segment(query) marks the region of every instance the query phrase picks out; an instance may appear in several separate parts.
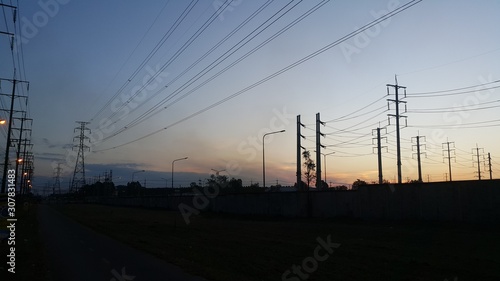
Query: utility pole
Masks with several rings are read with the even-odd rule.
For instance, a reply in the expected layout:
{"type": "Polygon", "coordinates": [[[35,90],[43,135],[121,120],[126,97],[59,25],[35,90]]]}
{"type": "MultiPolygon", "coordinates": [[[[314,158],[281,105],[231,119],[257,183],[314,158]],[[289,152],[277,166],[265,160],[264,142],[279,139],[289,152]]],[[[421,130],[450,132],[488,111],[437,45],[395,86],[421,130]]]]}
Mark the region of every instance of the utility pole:
{"type": "MultiPolygon", "coordinates": [[[[483,150],[483,154],[484,153],[484,149],[483,148],[479,148],[477,144],[476,143],[476,148],[471,149],[474,151],[475,149],[476,153],[477,161],[477,166],[478,180],[481,180],[481,176],[480,161],[480,155],[479,151],[482,150],[483,150]]],[[[474,155],[474,152],[473,153],[474,155]]],[[[474,162],[474,159],[473,160],[474,162]]]]}
{"type": "MultiPolygon", "coordinates": [[[[382,146],[381,143],[382,138],[381,135],[381,128],[377,128],[376,130],[377,138],[376,136],[377,141],[377,145],[378,165],[378,174],[379,184],[383,184],[383,180],[382,161],[382,148],[387,148],[386,146],[382,146]]],[[[386,137],[382,137],[385,139],[386,139],[386,137]]],[[[372,130],[372,134],[373,136],[373,132],[372,130]]],[[[372,142],[373,144],[373,140],[372,138],[372,142]]],[[[384,130],[386,129],[384,128],[383,128],[384,130]]]]}
{"type": "Polygon", "coordinates": [[[488,153],[488,162],[489,172],[490,180],[492,180],[492,171],[491,156],[489,152],[488,153]]]}
{"type": "Polygon", "coordinates": [[[388,99],[388,101],[395,103],[396,109],[396,114],[388,114],[388,116],[396,117],[396,131],[397,153],[397,162],[398,180],[398,184],[402,184],[402,176],[401,165],[402,167],[401,158],[400,135],[400,118],[406,118],[406,116],[400,115],[400,111],[399,106],[400,102],[405,104],[405,113],[406,111],[406,101],[401,101],[399,98],[399,89],[404,89],[404,97],[406,97],[406,87],[398,85],[397,81],[397,77],[395,77],[395,85],[387,84],[387,93],[389,96],[389,87],[393,87],[395,91],[395,99],[388,99]]]}
{"type": "Polygon", "coordinates": [[[298,190],[302,190],[302,182],[301,177],[302,179],[301,168],[301,162],[302,154],[301,156],[302,149],[306,149],[301,145],[301,138],[305,138],[301,133],[301,127],[306,127],[301,122],[301,116],[297,114],[297,145],[296,150],[297,148],[296,155],[297,166],[296,169],[296,176],[297,188],[298,190]]]}
{"type": "MultiPolygon", "coordinates": [[[[420,148],[422,145],[425,146],[425,144],[421,144],[420,141],[423,137],[425,142],[425,137],[424,137],[417,135],[416,137],[412,138],[412,142],[414,138],[415,140],[416,138],[416,145],[413,145],[413,147],[416,147],[417,153],[416,152],[417,157],[418,167],[418,180],[419,182],[423,182],[422,178],[421,161],[421,153],[422,155],[420,148]]],[[[425,154],[425,153],[426,152],[422,153],[425,154]]]]}
{"type": "Polygon", "coordinates": [[[321,145],[320,138],[321,136],[325,137],[325,134],[321,133],[320,129],[320,125],[325,125],[325,123],[320,121],[320,113],[317,113],[316,116],[316,188],[320,188],[321,186],[321,147],[326,148],[326,146],[321,145]]]}
{"type": "Polygon", "coordinates": [[[451,159],[456,157],[451,157],[451,151],[455,152],[455,149],[450,149],[450,144],[452,144],[454,148],[454,142],[450,142],[448,141],[442,144],[443,146],[443,148],[445,144],[447,148],[442,150],[447,151],[447,157],[443,157],[446,159],[448,159],[449,171],[449,181],[452,181],[451,163],[451,159]]]}
{"type": "Polygon", "coordinates": [[[74,171],[71,186],[70,192],[77,192],[79,187],[83,187],[86,183],[85,175],[84,152],[87,148],[90,152],[90,146],[85,145],[85,141],[90,139],[84,134],[87,130],[90,134],[90,129],[85,126],[90,122],[76,121],[80,126],[75,128],[74,131],[80,130],[78,136],[75,136],[73,140],[79,138],[79,144],[73,146],[73,148],[78,147],[78,152],[74,171]]]}

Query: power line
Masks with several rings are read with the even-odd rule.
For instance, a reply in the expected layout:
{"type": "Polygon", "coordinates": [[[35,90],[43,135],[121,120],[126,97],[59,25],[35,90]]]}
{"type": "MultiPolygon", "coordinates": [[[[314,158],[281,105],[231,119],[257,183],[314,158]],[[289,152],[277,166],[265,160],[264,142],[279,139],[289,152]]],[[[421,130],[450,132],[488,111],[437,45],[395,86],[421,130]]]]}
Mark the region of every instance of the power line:
{"type": "Polygon", "coordinates": [[[500,119],[494,119],[496,120],[482,121],[474,122],[459,124],[446,124],[426,125],[408,125],[408,127],[421,128],[433,128],[450,129],[454,129],[461,128],[459,129],[470,128],[474,128],[491,127],[500,126],[500,124],[493,124],[489,125],[477,126],[477,125],[496,122],[500,122],[500,119]]]}
{"type": "Polygon", "coordinates": [[[469,86],[458,88],[451,89],[445,90],[434,91],[428,92],[423,92],[409,93],[408,96],[419,95],[430,95],[438,93],[442,93],[451,92],[468,89],[492,84],[500,82],[500,80],[496,80],[494,81],[485,83],[469,86]]]}
{"type": "Polygon", "coordinates": [[[498,48],[493,50],[492,50],[475,55],[464,58],[459,60],[453,61],[439,65],[434,66],[426,68],[413,71],[401,74],[398,75],[400,76],[407,75],[429,70],[438,68],[449,65],[464,61],[481,56],[495,52],[499,51],[500,49],[500,48],[498,48]]]}
{"type": "MultiPolygon", "coordinates": [[[[292,1],[286,5],[273,15],[267,20],[248,35],[237,43],[213,62],[198,73],[154,106],[149,109],[112,135],[104,139],[104,141],[117,135],[143,122],[171,106],[193,93],[237,64],[279,36],[328,2],[325,0],[306,12],[276,33],[261,43],[215,74],[167,105],[161,108],[164,104],[171,100],[194,83],[200,79],[248,43],[296,6],[298,5],[298,3],[293,6],[279,15],[292,1]],[[275,19],[266,26],[259,30],[264,24],[272,20],[276,16],[278,17],[275,19]],[[247,40],[246,40],[251,34],[252,36],[247,40]]],[[[160,91],[147,100],[148,101],[161,91],[160,91]]],[[[167,86],[171,84],[170,82],[167,86]]]]}
{"type": "Polygon", "coordinates": [[[179,16],[169,29],[155,46],[143,60],[130,76],[112,97],[101,108],[91,119],[92,120],[101,114],[104,109],[108,107],[111,103],[126,87],[138,74],[146,65],[164,44],[192,10],[199,0],[192,0],[179,16]]]}
{"type": "Polygon", "coordinates": [[[114,116],[140,93],[151,83],[168,67],[198,38],[215,20],[220,13],[220,11],[224,10],[231,2],[231,0],[226,0],[226,2],[217,9],[198,29],[168,60],[156,73],[149,78],[147,82],[143,85],[124,103],[111,115],[110,119],[114,117],[114,116]]]}
{"type": "Polygon", "coordinates": [[[385,108],[385,105],[382,107],[366,113],[357,116],[351,117],[350,116],[371,106],[372,105],[386,98],[383,95],[382,97],[357,110],[343,116],[333,119],[326,121],[325,122],[325,123],[334,122],[338,122],[348,120],[362,116],[368,113],[370,113],[379,109],[385,108]]]}
{"type": "MultiPolygon", "coordinates": [[[[495,89],[498,88],[500,88],[500,86],[496,86],[487,88],[482,89],[478,89],[469,91],[464,91],[455,93],[441,94],[434,94],[430,95],[429,93],[421,94],[408,94],[408,98],[414,98],[418,97],[423,98],[432,98],[437,97],[450,96],[459,95],[477,92],[495,89]]],[[[497,81],[493,82],[491,83],[496,83],[497,81]]]]}
{"type": "Polygon", "coordinates": [[[141,140],[156,134],[192,118],[224,103],[268,81],[284,73],[321,54],[343,42],[388,19],[408,9],[422,1],[423,0],[413,0],[378,18],[352,32],[304,57],[264,78],[236,92],[229,96],[193,113],[165,127],[154,131],[137,139],[106,149],[97,150],[94,152],[104,151],[124,146],[141,140]]]}
{"type": "MultiPolygon", "coordinates": [[[[495,105],[497,106],[491,106],[475,108],[466,108],[457,110],[457,108],[453,108],[429,109],[421,109],[409,110],[408,113],[427,113],[425,114],[434,113],[439,113],[460,112],[483,110],[485,110],[500,107],[500,105],[495,105]]],[[[481,103],[484,104],[488,104],[500,102],[500,100],[496,100],[496,101],[481,103]]]]}
{"type": "MultiPolygon", "coordinates": [[[[133,55],[137,50],[156,22],[167,6],[170,2],[170,0],[165,3],[165,4],[159,12],[154,20],[146,31],[141,38],[135,47],[124,62],[122,64],[119,69],[111,80],[110,82],[103,92],[106,92],[107,90],[116,79],[119,73],[123,70],[124,66],[128,63],[133,55]]],[[[100,108],[90,120],[92,121],[103,112],[106,107],[116,98],[121,91],[119,90],[100,108]]],[[[162,42],[163,38],[148,55],[145,60],[149,61],[148,59],[150,55],[154,50],[153,56],[159,48],[156,49],[159,43],[162,42]]],[[[140,68],[141,70],[143,65],[144,61],[143,61],[136,70],[140,68]]],[[[130,78],[124,83],[127,84],[132,80],[130,78]]],[[[160,44],[163,45],[164,41],[160,44]]],[[[135,77],[133,74],[131,77],[135,77]]]]}

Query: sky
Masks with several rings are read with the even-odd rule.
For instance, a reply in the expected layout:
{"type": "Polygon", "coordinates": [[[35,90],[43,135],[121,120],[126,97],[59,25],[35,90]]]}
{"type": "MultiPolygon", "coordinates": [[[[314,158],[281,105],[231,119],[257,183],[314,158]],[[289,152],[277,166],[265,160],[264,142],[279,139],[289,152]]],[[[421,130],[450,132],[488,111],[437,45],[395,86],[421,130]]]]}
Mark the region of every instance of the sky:
{"type": "MultiPolygon", "coordinates": [[[[500,23],[498,1],[422,1],[351,37],[346,36],[376,19],[405,5],[411,1],[263,1],[235,0],[221,12],[225,1],[117,1],[42,0],[19,3],[17,50],[22,50],[23,62],[19,76],[30,82],[28,113],[33,120],[32,138],[35,166],[34,189],[39,191],[53,184],[54,167],[61,162],[63,188],[67,188],[75,167],[76,121],[88,122],[89,151],[85,152],[86,178],[95,177],[113,169],[115,184],[125,184],[133,178],[150,187],[171,186],[172,160],[189,157],[175,162],[174,186],[187,186],[191,182],[205,179],[216,170],[230,177],[241,178],[244,185],[262,182],[262,137],[266,132],[285,131],[265,137],[266,184],[294,185],[296,169],[296,116],[301,115],[303,146],[314,154],[316,113],[320,113],[323,152],[326,156],[326,181],[332,185],[349,185],[358,178],[371,183],[378,180],[375,128],[382,128],[383,177],[392,182],[397,181],[396,140],[395,113],[394,88],[385,85],[397,83],[407,89],[399,88],[401,115],[401,148],[403,181],[418,179],[415,136],[421,136],[423,181],[442,181],[448,179],[448,160],[443,157],[443,143],[450,142],[453,180],[477,179],[477,151],[482,178],[488,178],[488,152],[491,156],[493,179],[500,174],[498,90],[500,75],[500,38],[495,32],[500,23]]],[[[14,76],[8,36],[2,36],[0,54],[3,61],[0,73],[2,78],[14,76]]],[[[3,30],[10,25],[11,11],[4,8],[3,30]]],[[[9,83],[2,81],[2,93],[11,91],[9,83]]],[[[2,107],[8,104],[10,98],[2,96],[2,107]]],[[[322,155],[322,177],[325,163],[322,155]]]]}

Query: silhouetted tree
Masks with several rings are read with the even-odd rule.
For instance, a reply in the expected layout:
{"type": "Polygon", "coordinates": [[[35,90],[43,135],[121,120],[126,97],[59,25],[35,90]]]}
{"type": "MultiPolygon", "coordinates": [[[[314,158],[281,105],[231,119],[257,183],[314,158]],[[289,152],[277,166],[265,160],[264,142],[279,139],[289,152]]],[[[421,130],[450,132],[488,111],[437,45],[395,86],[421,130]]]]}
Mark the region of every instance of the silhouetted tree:
{"type": "Polygon", "coordinates": [[[327,190],[329,187],[329,185],[323,180],[322,179],[319,187],[320,190],[327,190]]]}
{"type": "Polygon", "coordinates": [[[216,186],[219,188],[223,188],[227,186],[228,182],[228,177],[224,175],[216,175],[212,174],[208,180],[207,178],[207,185],[211,187],[215,187],[216,186]]]}
{"type": "Polygon", "coordinates": [[[368,182],[358,179],[354,182],[353,181],[352,188],[354,190],[356,190],[360,187],[358,186],[363,186],[368,184],[366,183],[368,182]]]}
{"type": "Polygon", "coordinates": [[[344,185],[342,185],[334,187],[335,190],[348,190],[348,187],[344,185]]]}
{"type": "Polygon", "coordinates": [[[140,195],[143,188],[139,181],[135,181],[133,182],[128,182],[124,192],[124,195],[129,196],[136,196],[140,195]]]}
{"type": "Polygon", "coordinates": [[[113,195],[115,189],[114,184],[115,183],[109,182],[97,182],[93,184],[88,184],[79,189],[79,194],[83,196],[109,196],[113,195]]]}
{"type": "Polygon", "coordinates": [[[406,183],[421,183],[424,181],[416,180],[410,180],[406,183]]]}
{"type": "Polygon", "coordinates": [[[237,192],[240,191],[243,187],[242,180],[240,179],[231,178],[231,179],[228,184],[228,188],[232,189],[237,192]]]}
{"type": "Polygon", "coordinates": [[[306,179],[307,186],[307,190],[309,189],[310,185],[311,182],[316,178],[315,171],[316,166],[310,156],[310,152],[306,150],[306,151],[303,152],[302,155],[304,159],[304,164],[303,164],[306,169],[304,172],[304,175],[306,179]]]}
{"type": "Polygon", "coordinates": [[[297,186],[297,183],[294,184],[294,188],[295,188],[300,191],[305,191],[307,187],[307,183],[306,183],[303,181],[302,180],[300,186],[297,186]]]}

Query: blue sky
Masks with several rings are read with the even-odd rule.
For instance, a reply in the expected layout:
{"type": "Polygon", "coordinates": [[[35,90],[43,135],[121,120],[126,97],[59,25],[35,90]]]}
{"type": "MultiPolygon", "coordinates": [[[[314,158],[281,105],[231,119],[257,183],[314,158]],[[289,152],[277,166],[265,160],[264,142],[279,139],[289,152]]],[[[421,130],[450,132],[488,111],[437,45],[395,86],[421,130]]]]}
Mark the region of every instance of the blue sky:
{"type": "MultiPolygon", "coordinates": [[[[411,141],[417,135],[425,136],[423,167],[424,180],[443,181],[449,168],[443,162],[442,143],[448,141],[455,143],[456,160],[453,164],[453,179],[473,179],[477,170],[472,161],[472,149],[477,145],[492,156],[494,178],[500,171],[500,151],[498,147],[498,89],[483,90],[499,83],[486,84],[500,79],[500,40],[494,29],[500,25],[498,1],[424,1],[282,74],[198,115],[176,124],[180,120],[232,95],[348,34],[409,1],[329,1],[307,17],[227,71],[192,92],[188,92],[282,29],[321,1],[294,1],[284,9],[296,6],[196,82],[182,91],[183,85],[236,44],[290,1],[274,1],[206,57],[201,57],[267,1],[236,0],[221,14],[176,58],[176,53],[225,1],[198,1],[189,14],[143,67],[139,67],[191,1],[51,1],[20,3],[21,30],[25,33],[23,47],[26,77],[30,82],[30,114],[33,119],[33,138],[36,170],[35,187],[47,184],[53,175],[53,163],[63,162],[63,184],[69,180],[74,166],[68,151],[73,143],[75,121],[91,121],[89,128],[93,130],[91,150],[85,157],[88,178],[113,168],[118,183],[125,183],[134,171],[147,170],[134,176],[152,186],[165,186],[165,178],[170,178],[172,160],[186,156],[190,159],[175,164],[175,186],[208,177],[212,169],[223,169],[246,184],[262,181],[262,134],[285,128],[285,133],[266,137],[266,176],[268,183],[294,184],[295,180],[296,115],[301,115],[306,138],[303,145],[312,151],[315,145],[315,114],[320,112],[322,121],[328,121],[321,131],[328,135],[320,141],[328,146],[324,153],[336,152],[327,158],[327,181],[333,184],[350,184],[358,178],[370,181],[377,181],[377,155],[373,154],[372,129],[386,126],[387,150],[383,154],[384,177],[392,181],[396,179],[395,119],[388,125],[387,114],[394,114],[394,104],[387,109],[387,84],[394,84],[395,74],[400,85],[407,87],[407,127],[401,130],[403,178],[416,179],[417,171],[411,141]],[[173,93],[187,96],[172,104],[164,104],[167,108],[135,126],[130,123],[173,93]],[[468,93],[444,92],[452,95],[431,92],[469,87],[468,93]],[[127,103],[128,99],[143,86],[143,92],[127,103]],[[159,74],[150,84],[146,82],[159,70],[159,74]]],[[[2,57],[8,62],[10,55],[6,38],[2,38],[2,57]]],[[[12,77],[11,66],[2,69],[2,77],[12,77]]]]}

